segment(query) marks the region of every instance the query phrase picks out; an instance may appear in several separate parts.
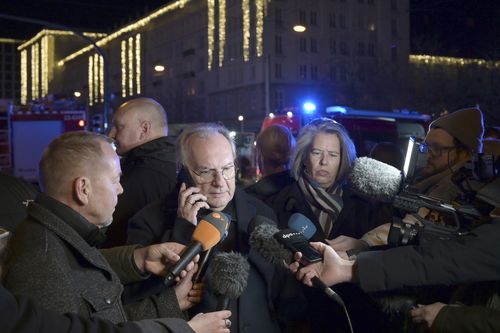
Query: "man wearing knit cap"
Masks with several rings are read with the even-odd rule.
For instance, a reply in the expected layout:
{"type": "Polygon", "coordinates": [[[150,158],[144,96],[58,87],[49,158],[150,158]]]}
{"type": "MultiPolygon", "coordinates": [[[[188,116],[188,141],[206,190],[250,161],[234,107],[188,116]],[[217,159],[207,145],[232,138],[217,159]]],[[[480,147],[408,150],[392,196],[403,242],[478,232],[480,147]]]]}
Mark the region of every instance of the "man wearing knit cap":
{"type": "Polygon", "coordinates": [[[454,112],[437,119],[430,124],[429,130],[424,143],[428,151],[428,158],[426,166],[422,170],[422,180],[416,184],[416,188],[422,193],[444,200],[451,200],[456,198],[460,191],[451,180],[451,175],[463,166],[471,157],[473,153],[478,153],[482,152],[482,139],[484,131],[483,116],[479,108],[466,108],[454,112]]]}

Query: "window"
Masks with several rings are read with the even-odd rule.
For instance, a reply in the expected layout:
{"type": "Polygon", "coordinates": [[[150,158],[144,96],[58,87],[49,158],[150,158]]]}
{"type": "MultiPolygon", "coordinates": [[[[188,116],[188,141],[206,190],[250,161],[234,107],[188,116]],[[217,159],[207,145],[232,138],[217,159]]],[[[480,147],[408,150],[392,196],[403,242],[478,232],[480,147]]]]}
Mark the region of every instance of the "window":
{"type": "Polygon", "coordinates": [[[341,14],[339,15],[340,23],[340,27],[343,29],[347,28],[346,27],[346,19],[345,15],[341,14]]]}
{"type": "Polygon", "coordinates": [[[331,54],[333,55],[337,53],[336,42],[336,40],[331,38],[329,42],[330,51],[330,55],[331,54]]]}
{"type": "Polygon", "coordinates": [[[396,37],[398,33],[397,28],[397,23],[396,19],[392,19],[391,22],[391,32],[392,36],[396,37]]]}
{"type": "Polygon", "coordinates": [[[340,69],[340,80],[343,81],[347,81],[347,71],[345,66],[341,66],[340,69]]]}
{"type": "Polygon", "coordinates": [[[299,10],[299,21],[301,24],[305,24],[307,23],[306,16],[306,12],[303,10],[299,10]]]}
{"type": "Polygon", "coordinates": [[[311,38],[310,41],[310,45],[311,51],[312,53],[316,53],[318,52],[317,39],[315,38],[311,38]]]}
{"type": "Polygon", "coordinates": [[[368,46],[368,56],[373,57],[375,56],[375,45],[373,43],[369,43],[368,46]]]}
{"type": "Polygon", "coordinates": [[[317,26],[317,12],[312,12],[314,11],[310,12],[310,24],[313,26],[317,26]]]}
{"type": "Polygon", "coordinates": [[[347,55],[349,54],[348,47],[346,42],[342,41],[341,43],[340,41],[340,54],[343,55],[347,55]]]}
{"type": "Polygon", "coordinates": [[[329,72],[329,77],[330,81],[336,81],[337,79],[337,68],[333,66],[331,66],[329,72]]]}
{"type": "Polygon", "coordinates": [[[276,79],[281,79],[282,77],[282,65],[279,63],[275,63],[275,75],[274,75],[276,79]]]}
{"type": "Polygon", "coordinates": [[[365,44],[363,42],[359,42],[358,45],[358,56],[364,56],[365,54],[365,44]]]}
{"type": "Polygon", "coordinates": [[[304,80],[307,79],[307,66],[303,65],[300,65],[299,68],[299,78],[304,80]]]}
{"type": "Polygon", "coordinates": [[[335,13],[329,13],[329,27],[334,28],[336,27],[336,17],[335,13]]]}
{"type": "Polygon", "coordinates": [[[318,78],[318,69],[316,65],[312,65],[314,66],[311,66],[311,79],[313,80],[317,80],[318,78]]]}
{"type": "Polygon", "coordinates": [[[282,54],[282,37],[280,36],[275,36],[275,52],[278,54],[282,54]]]}
{"type": "Polygon", "coordinates": [[[307,48],[306,44],[307,46],[306,38],[301,37],[299,40],[299,48],[300,52],[307,52],[307,48]]]}
{"type": "Polygon", "coordinates": [[[281,26],[283,25],[282,10],[281,8],[276,7],[275,10],[275,25],[277,26],[281,26]]]}
{"type": "Polygon", "coordinates": [[[360,68],[358,71],[358,79],[360,82],[364,82],[366,81],[366,77],[365,72],[364,70],[360,68]]]}
{"type": "Polygon", "coordinates": [[[274,108],[277,110],[281,110],[283,107],[283,92],[280,90],[275,90],[274,93],[274,108]]]}
{"type": "Polygon", "coordinates": [[[391,48],[391,59],[393,62],[397,62],[398,58],[397,48],[396,45],[392,45],[391,48]]]}

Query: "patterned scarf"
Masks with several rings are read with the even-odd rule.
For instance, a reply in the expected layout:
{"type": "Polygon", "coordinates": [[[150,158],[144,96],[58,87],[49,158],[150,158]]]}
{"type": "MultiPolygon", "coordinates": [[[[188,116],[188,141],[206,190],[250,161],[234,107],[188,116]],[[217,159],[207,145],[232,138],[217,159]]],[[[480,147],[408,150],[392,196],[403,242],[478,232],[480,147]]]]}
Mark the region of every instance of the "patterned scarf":
{"type": "Polygon", "coordinates": [[[298,180],[298,183],[300,188],[317,219],[327,238],[330,233],[337,218],[341,211],[343,206],[342,193],[343,193],[342,188],[339,184],[333,184],[330,188],[325,190],[314,181],[306,174],[302,173],[298,180]]]}

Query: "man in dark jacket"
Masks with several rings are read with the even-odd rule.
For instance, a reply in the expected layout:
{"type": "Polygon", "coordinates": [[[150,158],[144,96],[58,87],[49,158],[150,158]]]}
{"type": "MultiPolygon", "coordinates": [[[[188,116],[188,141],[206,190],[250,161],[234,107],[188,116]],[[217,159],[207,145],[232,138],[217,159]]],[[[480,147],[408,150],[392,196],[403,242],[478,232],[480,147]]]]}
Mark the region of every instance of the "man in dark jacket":
{"type": "MultiPolygon", "coordinates": [[[[231,332],[242,332],[276,333],[281,331],[279,324],[300,313],[304,304],[298,287],[289,275],[285,277],[281,271],[267,262],[257,253],[249,247],[247,227],[254,216],[261,215],[275,220],[275,216],[270,208],[237,188],[235,184],[235,147],[227,129],[215,124],[205,124],[185,129],[178,139],[176,148],[179,164],[182,164],[185,181],[180,187],[178,197],[170,198],[149,205],[132,218],[129,225],[129,243],[150,244],[166,239],[186,244],[190,242],[192,234],[198,222],[199,217],[207,213],[202,210],[209,209],[226,213],[232,216],[227,238],[218,246],[217,251],[237,251],[247,256],[250,266],[250,272],[246,289],[238,300],[231,300],[229,308],[233,312],[231,332]]],[[[211,289],[211,281],[209,277],[200,305],[193,309],[203,312],[215,309],[217,300],[211,289]]]]}
{"type": "Polygon", "coordinates": [[[103,247],[119,246],[125,244],[127,237],[126,233],[128,220],[138,211],[149,203],[158,199],[163,195],[173,190],[176,182],[175,147],[168,136],[168,128],[166,112],[160,104],[151,98],[137,98],[124,103],[117,110],[113,118],[113,126],[108,136],[115,140],[116,151],[121,157],[121,166],[122,172],[121,183],[125,192],[119,198],[113,217],[113,223],[106,232],[107,239],[103,247]]]}
{"type": "MultiPolygon", "coordinates": [[[[116,255],[117,266],[105,259],[111,257],[111,253],[120,249],[110,249],[99,252],[95,247],[104,237],[100,229],[110,224],[118,195],[123,191],[120,182],[120,169],[119,160],[111,145],[112,140],[104,136],[87,132],[69,132],[54,140],[45,151],[40,162],[40,181],[43,191],[28,207],[28,217],[19,225],[11,239],[4,280],[6,287],[19,294],[29,294],[37,304],[59,313],[74,312],[86,317],[101,317],[116,323],[131,320],[161,317],[183,317],[182,311],[190,306],[189,292],[191,285],[192,270],[177,286],[135,303],[123,305],[121,299],[124,283],[137,281],[147,271],[146,260],[138,261],[136,256],[142,252],[131,247],[122,249],[122,255],[132,261],[128,265],[116,255]],[[111,266],[119,268],[121,274],[117,274],[111,266]]],[[[220,319],[222,328],[225,323],[220,319]]]]}
{"type": "MultiPolygon", "coordinates": [[[[184,320],[177,318],[151,319],[134,322],[127,322],[119,324],[114,324],[106,319],[96,318],[86,318],[76,314],[68,313],[63,315],[54,313],[37,306],[28,297],[18,296],[14,296],[10,293],[0,284],[0,323],[3,333],[30,333],[34,332],[43,333],[145,333],[149,332],[166,333],[193,333],[200,332],[199,328],[203,321],[206,326],[206,321],[199,320],[200,324],[194,322],[202,317],[196,317],[188,324],[184,320]]],[[[213,316],[213,314],[205,314],[209,316],[213,316]]],[[[205,326],[203,332],[207,331],[205,326]]]]}

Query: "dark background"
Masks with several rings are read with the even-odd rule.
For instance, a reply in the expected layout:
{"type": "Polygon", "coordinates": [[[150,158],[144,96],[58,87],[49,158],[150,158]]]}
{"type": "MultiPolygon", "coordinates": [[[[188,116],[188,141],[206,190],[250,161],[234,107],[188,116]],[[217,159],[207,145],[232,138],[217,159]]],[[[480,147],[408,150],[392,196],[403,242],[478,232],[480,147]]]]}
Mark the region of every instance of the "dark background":
{"type": "MultiPolygon", "coordinates": [[[[500,59],[500,1],[496,0],[410,0],[411,53],[481,58],[490,59],[500,59]]],[[[12,1],[0,0],[0,13],[39,19],[66,25],[80,30],[110,32],[145,15],[149,12],[169,2],[165,0],[144,0],[140,1],[122,0],[88,0],[84,1],[44,0],[18,0],[12,1]]],[[[0,37],[28,39],[42,28],[35,25],[13,22],[0,19],[0,37]]]]}

